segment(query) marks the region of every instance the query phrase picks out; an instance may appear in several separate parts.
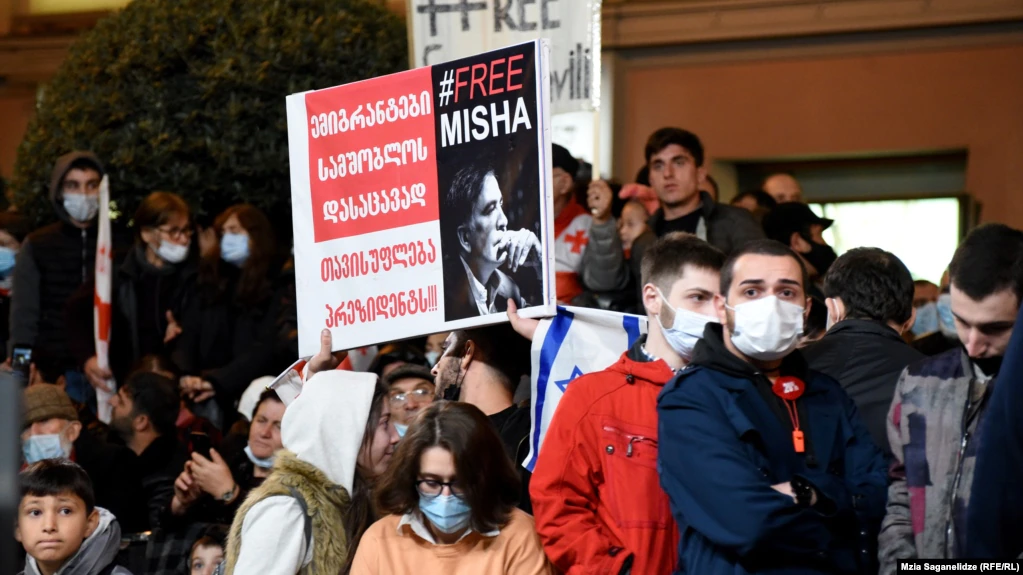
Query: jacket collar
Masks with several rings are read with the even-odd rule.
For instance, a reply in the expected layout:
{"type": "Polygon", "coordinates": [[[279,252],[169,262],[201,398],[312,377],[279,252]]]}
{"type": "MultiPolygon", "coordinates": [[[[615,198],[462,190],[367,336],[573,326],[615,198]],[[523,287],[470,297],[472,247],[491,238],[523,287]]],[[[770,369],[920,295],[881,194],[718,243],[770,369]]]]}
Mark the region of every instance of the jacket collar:
{"type": "MultiPolygon", "coordinates": [[[[732,376],[720,382],[726,387],[735,390],[745,389],[745,381],[754,383],[763,376],[757,368],[733,354],[725,345],[722,325],[718,323],[708,323],[702,339],[696,343],[690,365],[705,367],[732,376]]],[[[807,383],[807,394],[812,394],[816,391],[809,384],[809,367],[801,352],[795,350],[782,360],[779,373],[789,376],[794,376],[807,383]]]]}
{"type": "Polygon", "coordinates": [[[877,335],[895,341],[903,341],[901,336],[893,329],[889,326],[877,320],[855,319],[844,319],[833,326],[825,336],[842,333],[852,335],[877,335]]]}
{"type": "MultiPolygon", "coordinates": [[[[706,192],[700,191],[701,204],[698,209],[701,213],[705,221],[709,221],[716,211],[716,204],[711,196],[706,192]]],[[[664,220],[663,206],[657,210],[648,220],[648,225],[651,230],[656,230],[664,220]]]]}
{"type": "Polygon", "coordinates": [[[644,352],[642,348],[646,341],[646,335],[643,335],[634,343],[632,347],[621,356],[617,362],[609,366],[608,370],[630,377],[637,378],[657,386],[663,386],[675,376],[675,372],[662,359],[651,360],[644,352]]]}

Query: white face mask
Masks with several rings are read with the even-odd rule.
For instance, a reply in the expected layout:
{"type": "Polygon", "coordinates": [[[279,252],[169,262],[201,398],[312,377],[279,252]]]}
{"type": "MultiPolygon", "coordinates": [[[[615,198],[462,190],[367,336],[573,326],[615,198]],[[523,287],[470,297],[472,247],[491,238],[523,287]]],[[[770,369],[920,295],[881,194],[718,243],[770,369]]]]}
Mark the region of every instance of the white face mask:
{"type": "Polygon", "coordinates": [[[176,264],[185,260],[188,254],[189,245],[180,245],[166,240],[162,240],[156,252],[159,257],[165,261],[172,264],[176,264]]]}
{"type": "Polygon", "coordinates": [[[773,361],[784,357],[797,347],[803,330],[803,316],[805,309],[795,304],[780,300],[775,296],[769,296],[757,300],[737,305],[733,308],[725,306],[734,312],[734,329],[730,339],[738,350],[748,357],[762,361],[773,361]]]}
{"type": "Polygon", "coordinates": [[[696,343],[702,338],[707,323],[718,323],[717,318],[704,315],[680,308],[673,308],[659,288],[658,293],[662,300],[664,305],[674,310],[675,315],[672,327],[665,328],[657,315],[657,323],[660,328],[668,345],[685,360],[689,361],[696,343]]]}
{"type": "Polygon", "coordinates": [[[90,196],[83,194],[76,194],[72,193],[63,195],[63,207],[71,218],[79,222],[88,222],[95,218],[98,212],[99,200],[97,196],[90,196]]]}

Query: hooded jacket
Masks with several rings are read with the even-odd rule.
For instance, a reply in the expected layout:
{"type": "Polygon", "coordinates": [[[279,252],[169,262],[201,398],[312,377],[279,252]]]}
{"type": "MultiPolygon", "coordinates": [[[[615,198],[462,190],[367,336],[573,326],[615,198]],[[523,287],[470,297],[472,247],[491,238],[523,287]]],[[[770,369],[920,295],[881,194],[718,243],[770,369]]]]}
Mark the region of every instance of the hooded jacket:
{"type": "Polygon", "coordinates": [[[531,492],[537,530],[549,558],[566,575],[600,574],[617,575],[630,567],[633,575],[665,575],[675,569],[678,529],[671,516],[668,499],[660,487],[656,462],[658,445],[656,401],[658,394],[674,374],[665,361],[647,361],[640,347],[645,341],[645,336],[606,370],[581,376],[569,385],[548,428],[532,477],[531,492]]]}
{"type": "Polygon", "coordinates": [[[805,453],[796,453],[792,442],[793,424],[783,402],[772,393],[770,380],[725,348],[721,324],[708,324],[702,340],[696,344],[691,364],[666,386],[658,400],[659,465],[662,486],[670,497],[671,508],[681,532],[678,573],[709,575],[773,574],[806,575],[865,572],[870,562],[871,528],[884,514],[886,480],[883,455],[872,441],[851,399],[833,379],[808,369],[798,350],[783,359],[780,373],[800,378],[807,386],[795,406],[804,436],[805,453]],[[814,508],[803,507],[772,487],[798,477],[813,485],[819,500],[814,508]]]}
{"type": "MultiPolygon", "coordinates": [[[[120,548],[121,530],[114,515],[105,509],[97,507],[99,514],[99,522],[95,531],[84,541],[79,549],[54,575],[132,575],[130,571],[124,567],[113,565],[120,548]]],[[[30,556],[26,559],[25,569],[21,575],[40,575],[41,572],[35,559],[30,556]]]]}
{"type": "MultiPolygon", "coordinates": [[[[696,235],[703,239],[727,255],[750,241],[764,238],[764,231],[747,210],[717,203],[707,192],[700,192],[701,204],[699,210],[701,214],[701,225],[698,226],[696,235]]],[[[664,220],[664,209],[660,209],[648,219],[648,226],[657,234],[664,220]]],[[[642,244],[638,252],[642,253],[646,246],[642,244]]],[[[634,242],[633,253],[635,254],[637,250],[634,242]]]]}
{"type": "Polygon", "coordinates": [[[85,159],[93,162],[103,172],[101,161],[93,153],[78,151],[59,157],[52,171],[49,187],[49,198],[59,221],[41,228],[28,235],[17,256],[13,277],[10,323],[9,354],[15,345],[28,345],[33,347],[37,356],[44,355],[64,370],[76,367],[68,345],[67,329],[65,323],[65,307],[69,299],[81,285],[87,283],[94,275],[97,227],[93,221],[84,230],[75,226],[63,205],[62,182],[72,164],[78,160],[85,159]]]}
{"type": "Polygon", "coordinates": [[[371,374],[340,371],[329,371],[317,374],[304,384],[301,394],[288,406],[282,421],[282,442],[286,453],[278,454],[273,471],[260,487],[251,492],[237,514],[232,525],[226,553],[226,573],[275,575],[316,574],[337,575],[349,551],[340,520],[344,511],[338,504],[347,501],[353,487],[357,456],[362,442],[376,384],[376,377],[371,374]],[[301,502],[291,493],[292,488],[303,498],[301,502]]]}

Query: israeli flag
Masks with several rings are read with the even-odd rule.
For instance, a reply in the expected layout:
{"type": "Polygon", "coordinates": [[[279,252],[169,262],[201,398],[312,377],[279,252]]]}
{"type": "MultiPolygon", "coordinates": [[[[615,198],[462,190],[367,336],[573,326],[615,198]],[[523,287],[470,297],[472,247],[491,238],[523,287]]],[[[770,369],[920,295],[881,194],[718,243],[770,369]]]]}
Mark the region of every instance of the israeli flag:
{"type": "Polygon", "coordinates": [[[532,472],[548,427],[558,404],[568,385],[580,375],[603,370],[618,360],[647,329],[646,317],[586,308],[558,306],[556,317],[542,320],[533,337],[531,351],[531,420],[530,451],[522,466],[532,472]]]}

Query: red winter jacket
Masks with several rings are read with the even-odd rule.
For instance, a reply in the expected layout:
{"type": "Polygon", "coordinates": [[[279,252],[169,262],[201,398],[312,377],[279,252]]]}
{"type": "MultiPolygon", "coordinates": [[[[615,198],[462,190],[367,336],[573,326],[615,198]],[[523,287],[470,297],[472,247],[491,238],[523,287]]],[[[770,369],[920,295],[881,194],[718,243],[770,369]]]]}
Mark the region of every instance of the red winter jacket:
{"type": "Polygon", "coordinates": [[[661,489],[657,467],[657,395],[674,374],[664,361],[646,362],[639,347],[642,340],[608,369],[579,377],[571,383],[559,403],[545,437],[531,480],[530,491],[537,529],[547,555],[565,575],[616,575],[631,561],[631,575],[667,575],[675,569],[679,535],[666,495],[661,489]]]}

